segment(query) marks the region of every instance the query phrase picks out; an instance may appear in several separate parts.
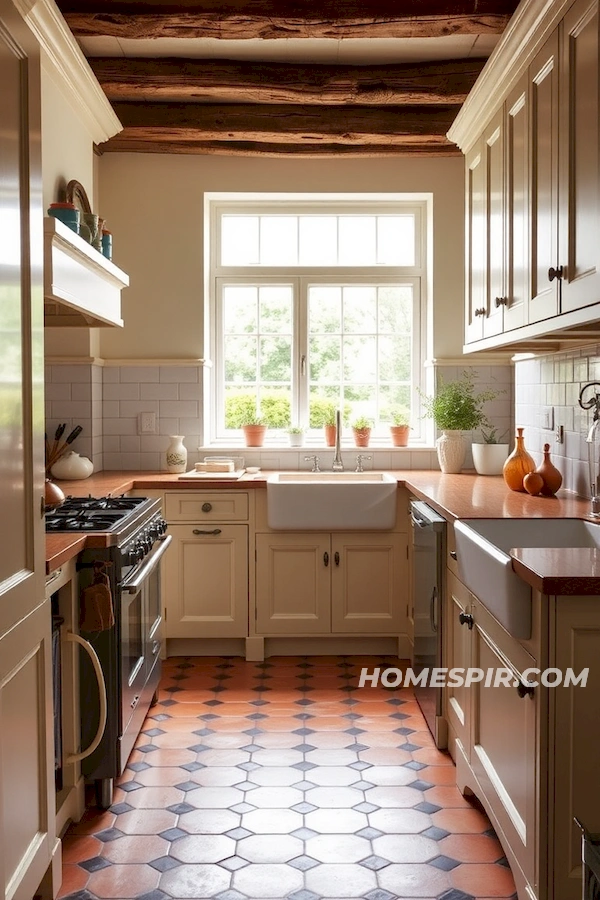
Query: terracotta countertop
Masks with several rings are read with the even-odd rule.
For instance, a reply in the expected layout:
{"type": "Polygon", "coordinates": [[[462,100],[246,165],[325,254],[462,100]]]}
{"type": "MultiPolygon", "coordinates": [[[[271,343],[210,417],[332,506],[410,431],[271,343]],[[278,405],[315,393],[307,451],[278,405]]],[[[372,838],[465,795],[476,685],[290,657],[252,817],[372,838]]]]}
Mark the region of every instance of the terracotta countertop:
{"type": "MultiPolygon", "coordinates": [[[[480,476],[473,474],[447,475],[435,470],[394,470],[392,474],[417,497],[428,503],[448,520],[475,518],[574,518],[591,520],[589,502],[563,491],[553,498],[534,497],[509,490],[501,477],[480,476]]],[[[547,594],[600,594],[600,550],[588,548],[568,549],[546,549],[530,548],[511,551],[515,571],[533,587],[547,594]]],[[[163,473],[103,471],[81,481],[58,482],[67,496],[92,496],[118,495],[133,489],[142,490],[264,489],[269,472],[243,476],[236,481],[204,479],[198,481],[180,480],[177,475],[163,473]]],[[[47,573],[79,553],[92,536],[66,535],[46,536],[47,573]]]]}

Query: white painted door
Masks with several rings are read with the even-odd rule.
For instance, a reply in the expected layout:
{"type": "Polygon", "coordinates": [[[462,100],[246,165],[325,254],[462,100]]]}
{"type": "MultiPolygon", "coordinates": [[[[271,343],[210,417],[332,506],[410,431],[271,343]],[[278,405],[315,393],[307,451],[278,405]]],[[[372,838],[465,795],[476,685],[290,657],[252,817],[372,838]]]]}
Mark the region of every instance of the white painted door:
{"type": "Polygon", "coordinates": [[[493,118],[484,135],[485,167],[485,208],[486,258],[485,313],[482,317],[483,321],[483,337],[489,337],[503,332],[503,318],[505,283],[505,252],[504,235],[505,213],[505,153],[504,112],[502,107],[493,118]]]}
{"type": "Polygon", "coordinates": [[[9,0],[0,0],[0,360],[0,495],[2,499],[2,551],[0,557],[0,898],[31,900],[50,863],[55,848],[51,664],[51,616],[44,589],[43,458],[43,361],[42,224],[39,132],[40,119],[39,49],[9,0]]]}
{"type": "Polygon", "coordinates": [[[506,266],[503,329],[507,331],[520,327],[527,323],[527,305],[529,294],[529,243],[530,221],[529,198],[529,102],[528,79],[525,75],[506,99],[506,123],[505,130],[506,152],[506,192],[505,215],[506,266]]]}
{"type": "Polygon", "coordinates": [[[165,556],[164,571],[164,583],[166,587],[166,638],[243,637],[248,636],[248,525],[242,525],[210,522],[206,523],[168,526],[174,541],[165,556]]]}

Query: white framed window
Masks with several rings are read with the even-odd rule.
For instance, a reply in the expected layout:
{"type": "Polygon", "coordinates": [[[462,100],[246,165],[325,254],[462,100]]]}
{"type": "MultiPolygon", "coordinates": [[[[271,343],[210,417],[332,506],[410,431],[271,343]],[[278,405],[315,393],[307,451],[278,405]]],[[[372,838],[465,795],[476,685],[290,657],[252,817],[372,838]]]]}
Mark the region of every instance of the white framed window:
{"type": "Polygon", "coordinates": [[[388,444],[392,413],[403,407],[410,415],[412,443],[423,440],[418,388],[423,386],[423,363],[426,321],[427,201],[424,197],[324,197],[304,196],[231,198],[221,195],[207,198],[209,217],[210,269],[208,276],[208,320],[209,354],[213,364],[211,388],[208,443],[233,444],[241,440],[240,424],[248,412],[257,411],[269,426],[267,443],[282,443],[289,425],[304,427],[307,443],[323,441],[322,425],[332,409],[341,408],[348,428],[356,418],[365,417],[372,422],[372,446],[388,444]]]}

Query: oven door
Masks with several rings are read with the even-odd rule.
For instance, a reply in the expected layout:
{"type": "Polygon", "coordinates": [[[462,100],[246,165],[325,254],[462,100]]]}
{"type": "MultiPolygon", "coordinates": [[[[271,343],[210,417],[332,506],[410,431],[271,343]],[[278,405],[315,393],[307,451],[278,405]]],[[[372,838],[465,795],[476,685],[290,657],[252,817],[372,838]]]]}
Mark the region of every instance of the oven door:
{"type": "Polygon", "coordinates": [[[156,542],[152,551],[139,565],[128,574],[121,584],[121,679],[122,731],[119,739],[120,751],[120,772],[124,768],[156,691],[160,677],[160,663],[162,608],[160,586],[160,560],[172,541],[171,535],[165,535],[156,542]]]}

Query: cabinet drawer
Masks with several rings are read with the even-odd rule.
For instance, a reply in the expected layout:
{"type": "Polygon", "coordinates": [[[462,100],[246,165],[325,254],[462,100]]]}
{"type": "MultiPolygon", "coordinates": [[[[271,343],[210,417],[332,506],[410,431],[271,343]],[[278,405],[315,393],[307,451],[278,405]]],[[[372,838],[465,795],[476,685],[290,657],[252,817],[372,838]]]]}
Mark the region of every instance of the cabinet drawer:
{"type": "Polygon", "coordinates": [[[249,516],[249,499],[247,493],[236,491],[217,491],[187,492],[167,493],[165,499],[165,517],[168,522],[189,521],[197,522],[208,521],[246,521],[249,516]]]}

